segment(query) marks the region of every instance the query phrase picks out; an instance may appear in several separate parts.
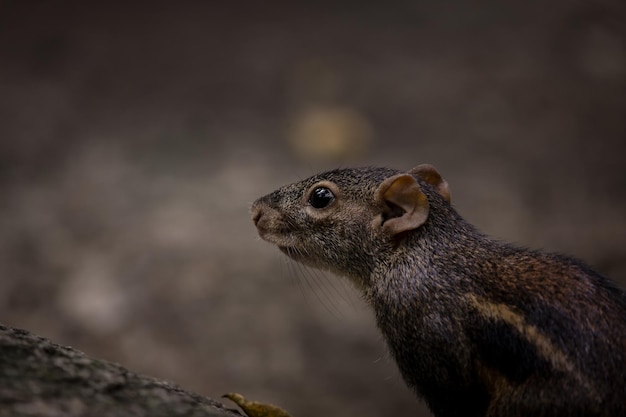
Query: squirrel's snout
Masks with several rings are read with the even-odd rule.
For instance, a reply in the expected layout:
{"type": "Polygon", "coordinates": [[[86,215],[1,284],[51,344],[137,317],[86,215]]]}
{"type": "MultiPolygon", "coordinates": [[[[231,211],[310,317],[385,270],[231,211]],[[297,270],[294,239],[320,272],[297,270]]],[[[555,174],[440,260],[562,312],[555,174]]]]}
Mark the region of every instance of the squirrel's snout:
{"type": "Polygon", "coordinates": [[[251,209],[252,220],[255,226],[260,237],[266,240],[272,235],[275,231],[276,226],[274,217],[271,209],[261,202],[257,201],[253,205],[251,209]]]}
{"type": "Polygon", "coordinates": [[[276,211],[273,207],[272,203],[276,203],[276,193],[273,193],[260,198],[253,203],[251,209],[252,220],[257,228],[259,229],[267,227],[272,221],[271,219],[276,217],[278,213],[276,211]]]}
{"type": "Polygon", "coordinates": [[[252,205],[251,210],[252,221],[255,225],[260,236],[265,239],[270,235],[274,235],[284,229],[284,223],[282,222],[280,213],[267,205],[264,201],[258,200],[252,205]]]}
{"type": "Polygon", "coordinates": [[[255,203],[252,207],[251,209],[252,219],[253,223],[258,227],[259,222],[263,215],[263,212],[259,205],[255,203]]]}

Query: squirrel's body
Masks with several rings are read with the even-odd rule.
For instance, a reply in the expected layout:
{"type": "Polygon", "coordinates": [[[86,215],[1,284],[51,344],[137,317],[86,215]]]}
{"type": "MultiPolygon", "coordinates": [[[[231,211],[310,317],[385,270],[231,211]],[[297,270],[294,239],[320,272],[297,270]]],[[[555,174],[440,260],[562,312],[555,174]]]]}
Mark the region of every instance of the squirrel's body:
{"type": "Polygon", "coordinates": [[[578,261],[563,256],[522,249],[491,240],[461,218],[450,205],[448,185],[431,166],[420,166],[408,173],[382,168],[351,169],[331,171],[282,188],[256,202],[253,207],[253,216],[261,237],[279,246],[290,257],[311,266],[329,270],[348,277],[359,286],[375,312],[377,323],[385,338],[405,380],[428,403],[435,416],[626,416],[626,296],[609,280],[578,261]]]}

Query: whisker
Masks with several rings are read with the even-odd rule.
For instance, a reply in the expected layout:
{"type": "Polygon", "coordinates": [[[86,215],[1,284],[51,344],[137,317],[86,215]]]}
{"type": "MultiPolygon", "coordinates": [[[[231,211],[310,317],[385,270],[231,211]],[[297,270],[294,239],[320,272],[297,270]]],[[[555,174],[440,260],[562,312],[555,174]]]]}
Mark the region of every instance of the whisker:
{"type": "Polygon", "coordinates": [[[344,278],[334,279],[336,277],[329,276],[329,274],[324,271],[315,269],[310,269],[320,280],[326,283],[330,288],[330,292],[341,299],[344,303],[349,305],[354,308],[354,304],[353,300],[349,299],[349,293],[344,278]]]}
{"type": "Polygon", "coordinates": [[[341,310],[339,306],[335,301],[337,300],[337,296],[342,297],[336,290],[329,279],[328,276],[320,272],[319,270],[311,268],[306,268],[307,273],[316,284],[317,287],[321,292],[330,302],[336,312],[343,317],[345,317],[345,315],[341,310]]]}
{"type": "Polygon", "coordinates": [[[312,280],[315,286],[316,287],[312,290],[321,296],[318,297],[324,305],[336,318],[345,317],[345,315],[334,301],[333,295],[328,291],[324,282],[320,281],[319,276],[316,270],[306,267],[304,267],[303,270],[308,280],[312,280]]]}
{"type": "Polygon", "coordinates": [[[308,306],[315,307],[311,301],[311,297],[308,293],[312,293],[322,307],[336,319],[339,320],[345,319],[346,314],[341,305],[349,305],[354,311],[355,303],[351,296],[352,289],[347,287],[350,285],[342,278],[336,279],[325,271],[306,266],[294,260],[292,256],[297,258],[303,255],[309,255],[306,248],[301,249],[292,247],[286,247],[287,257],[280,255],[283,262],[281,262],[281,274],[288,274],[291,285],[297,285],[308,306]],[[338,285],[336,281],[342,281],[338,285]]]}
{"type": "MultiPolygon", "coordinates": [[[[350,306],[354,310],[356,305],[352,296],[354,295],[354,289],[345,278],[334,276],[326,271],[310,267],[307,267],[308,271],[315,276],[317,281],[319,281],[322,286],[331,286],[328,292],[324,291],[329,299],[333,300],[341,299],[343,303],[350,306]]],[[[335,302],[335,306],[339,309],[339,305],[335,302]]]]}
{"type": "MultiPolygon", "coordinates": [[[[312,279],[316,286],[321,292],[331,303],[335,308],[336,311],[341,314],[336,305],[331,301],[333,300],[332,293],[329,293],[325,288],[319,274],[320,272],[319,270],[305,266],[302,266],[301,269],[307,277],[312,279]]],[[[309,255],[308,250],[304,248],[306,255],[309,255]]]]}
{"type": "MultiPolygon", "coordinates": [[[[289,272],[290,280],[291,282],[296,284],[300,292],[305,300],[307,306],[311,307],[312,305],[301,281],[303,281],[297,277],[298,273],[294,265],[295,261],[288,257],[285,261],[287,268],[289,272]]],[[[289,255],[292,250],[291,248],[286,248],[289,255]]]]}
{"type": "Polygon", "coordinates": [[[291,285],[295,285],[295,280],[292,272],[293,272],[288,262],[288,258],[286,259],[285,260],[284,255],[280,254],[280,263],[281,275],[287,275],[291,285]]]}
{"type": "MultiPolygon", "coordinates": [[[[296,262],[297,267],[304,279],[305,283],[309,289],[314,295],[318,301],[331,315],[337,319],[339,319],[338,314],[342,315],[341,313],[332,302],[329,305],[328,300],[329,296],[323,289],[320,284],[310,272],[310,269],[306,268],[301,263],[296,262]],[[324,302],[324,298],[320,296],[320,291],[328,299],[324,302]],[[315,284],[315,287],[311,282],[312,279],[315,284]]],[[[300,254],[301,252],[296,248],[297,253],[300,254]]]]}

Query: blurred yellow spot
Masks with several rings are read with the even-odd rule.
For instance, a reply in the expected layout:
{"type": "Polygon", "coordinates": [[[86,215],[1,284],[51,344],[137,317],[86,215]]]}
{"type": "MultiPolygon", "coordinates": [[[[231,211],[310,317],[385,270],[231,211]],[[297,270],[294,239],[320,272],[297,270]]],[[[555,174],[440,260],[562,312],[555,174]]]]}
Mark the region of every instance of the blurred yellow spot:
{"type": "Polygon", "coordinates": [[[369,149],[373,138],[373,130],[369,122],[353,108],[337,107],[335,108],[315,108],[304,111],[295,118],[289,137],[289,141],[293,151],[299,157],[306,160],[335,159],[339,160],[352,159],[361,155],[369,149]]]}

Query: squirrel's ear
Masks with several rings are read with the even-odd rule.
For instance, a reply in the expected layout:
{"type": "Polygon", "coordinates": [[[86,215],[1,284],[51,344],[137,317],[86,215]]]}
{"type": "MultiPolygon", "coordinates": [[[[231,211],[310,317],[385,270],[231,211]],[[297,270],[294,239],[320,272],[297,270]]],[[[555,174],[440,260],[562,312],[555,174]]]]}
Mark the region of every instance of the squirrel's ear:
{"type": "Polygon", "coordinates": [[[385,180],[379,187],[376,193],[376,197],[383,207],[382,213],[382,226],[385,230],[394,235],[418,228],[425,222],[428,216],[429,209],[429,205],[427,200],[415,178],[411,175],[407,174],[399,174],[385,180]]]}
{"type": "Polygon", "coordinates": [[[427,164],[422,164],[415,167],[408,172],[410,174],[434,187],[434,189],[448,202],[450,202],[451,198],[450,190],[448,184],[442,177],[439,173],[434,166],[427,164]]]}

